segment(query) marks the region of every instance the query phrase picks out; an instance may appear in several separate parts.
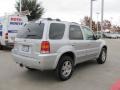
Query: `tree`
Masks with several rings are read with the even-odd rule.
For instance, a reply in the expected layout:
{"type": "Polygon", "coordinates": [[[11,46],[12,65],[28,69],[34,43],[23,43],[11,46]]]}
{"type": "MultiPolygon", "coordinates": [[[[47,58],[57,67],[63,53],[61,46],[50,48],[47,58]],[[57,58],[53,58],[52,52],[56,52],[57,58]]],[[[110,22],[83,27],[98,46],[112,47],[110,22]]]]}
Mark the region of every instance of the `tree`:
{"type": "MultiPolygon", "coordinates": [[[[97,31],[97,26],[98,24],[98,29],[100,32],[101,28],[101,22],[98,22],[92,21],[92,29],[93,31],[97,31]]],[[[103,23],[103,28],[104,30],[109,29],[111,29],[112,25],[110,21],[108,20],[104,20],[103,23]]],[[[90,17],[87,16],[86,15],[81,23],[86,26],[89,26],[90,28],[90,17]]]]}
{"type": "Polygon", "coordinates": [[[119,32],[120,32],[120,26],[116,25],[113,25],[112,30],[112,31],[119,32]]]}
{"type": "Polygon", "coordinates": [[[103,23],[103,29],[105,30],[106,29],[110,29],[112,25],[110,21],[108,20],[104,20],[103,23]]]}
{"type": "MultiPolygon", "coordinates": [[[[120,26],[116,25],[114,25],[110,22],[112,21],[106,20],[104,20],[103,23],[103,28],[104,30],[109,29],[111,31],[116,32],[120,32],[120,26]]],[[[100,32],[101,28],[101,22],[98,22],[92,21],[92,29],[93,31],[97,31],[97,26],[98,24],[98,29],[100,32]]],[[[91,17],[85,16],[81,22],[81,24],[86,26],[90,27],[90,18],[91,17]]]]}
{"type": "Polygon", "coordinates": [[[90,27],[90,18],[87,16],[85,16],[81,23],[82,24],[86,26],[90,27]]]}
{"type": "MultiPolygon", "coordinates": [[[[80,23],[86,26],[90,27],[90,18],[91,17],[85,16],[82,22],[80,23]]],[[[92,29],[93,31],[97,31],[97,26],[95,21],[92,21],[92,29]]]]}
{"type": "MultiPolygon", "coordinates": [[[[21,10],[24,11],[29,10],[30,14],[31,15],[27,15],[29,21],[36,19],[41,18],[42,14],[43,16],[44,10],[44,9],[41,5],[41,3],[38,3],[37,0],[21,0],[21,4],[22,6],[21,10]]],[[[18,12],[20,12],[20,1],[17,1],[15,7],[18,12]]]]}

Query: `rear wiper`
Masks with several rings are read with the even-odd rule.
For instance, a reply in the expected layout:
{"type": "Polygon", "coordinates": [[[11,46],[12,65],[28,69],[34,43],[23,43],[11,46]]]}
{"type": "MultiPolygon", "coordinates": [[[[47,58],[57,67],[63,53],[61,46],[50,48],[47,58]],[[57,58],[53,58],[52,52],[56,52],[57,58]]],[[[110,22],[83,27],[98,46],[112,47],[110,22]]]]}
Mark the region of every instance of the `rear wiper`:
{"type": "Polygon", "coordinates": [[[42,22],[40,21],[39,25],[41,25],[42,22]]]}
{"type": "Polygon", "coordinates": [[[36,37],[34,36],[38,37],[38,35],[27,35],[27,37],[36,37]]]}

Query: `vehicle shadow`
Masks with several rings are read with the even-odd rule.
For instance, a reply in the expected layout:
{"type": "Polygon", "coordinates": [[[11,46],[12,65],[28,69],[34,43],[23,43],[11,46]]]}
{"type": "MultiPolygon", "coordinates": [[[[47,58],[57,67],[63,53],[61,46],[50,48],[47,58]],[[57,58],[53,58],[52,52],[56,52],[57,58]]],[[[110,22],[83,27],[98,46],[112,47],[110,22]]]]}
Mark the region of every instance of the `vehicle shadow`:
{"type": "Polygon", "coordinates": [[[38,83],[42,83],[40,82],[45,83],[50,83],[48,82],[52,83],[55,83],[59,81],[56,77],[55,74],[55,72],[53,71],[41,71],[37,70],[31,71],[26,69],[22,75],[22,79],[24,77],[26,79],[28,79],[26,80],[31,82],[38,83]]]}
{"type": "Polygon", "coordinates": [[[9,52],[13,49],[8,47],[3,47],[1,51],[0,49],[0,51],[9,52]]]}
{"type": "Polygon", "coordinates": [[[75,71],[80,70],[78,69],[83,69],[91,67],[98,65],[96,61],[94,60],[91,60],[87,61],[80,63],[75,66],[75,71]]]}
{"type": "MultiPolygon", "coordinates": [[[[22,77],[23,77],[28,80],[32,82],[38,83],[42,81],[42,82],[46,83],[50,82],[51,83],[62,82],[57,79],[54,71],[41,71],[37,70],[31,71],[26,69],[24,72],[22,77]]],[[[74,72],[73,77],[76,76],[74,74],[80,73],[80,71],[85,69],[88,68],[89,70],[89,68],[94,66],[94,67],[98,64],[94,61],[96,60],[93,60],[85,62],[79,64],[75,66],[75,68],[74,72]]]]}
{"type": "Polygon", "coordinates": [[[80,72],[91,68],[96,68],[96,66],[99,66],[96,61],[97,60],[90,60],[88,61],[87,61],[77,64],[74,69],[74,75],[78,73],[82,73],[80,72]]]}

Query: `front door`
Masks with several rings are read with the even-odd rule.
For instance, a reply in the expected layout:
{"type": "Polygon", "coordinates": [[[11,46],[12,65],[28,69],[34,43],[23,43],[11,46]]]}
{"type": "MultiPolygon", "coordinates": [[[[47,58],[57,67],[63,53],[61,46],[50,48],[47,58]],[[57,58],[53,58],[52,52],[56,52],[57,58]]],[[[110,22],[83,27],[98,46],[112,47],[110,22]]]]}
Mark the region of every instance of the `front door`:
{"type": "Polygon", "coordinates": [[[92,31],[87,27],[82,27],[82,29],[84,33],[85,40],[87,47],[85,53],[86,51],[86,59],[88,60],[96,58],[96,56],[97,56],[99,52],[100,42],[97,40],[96,39],[92,31]]]}

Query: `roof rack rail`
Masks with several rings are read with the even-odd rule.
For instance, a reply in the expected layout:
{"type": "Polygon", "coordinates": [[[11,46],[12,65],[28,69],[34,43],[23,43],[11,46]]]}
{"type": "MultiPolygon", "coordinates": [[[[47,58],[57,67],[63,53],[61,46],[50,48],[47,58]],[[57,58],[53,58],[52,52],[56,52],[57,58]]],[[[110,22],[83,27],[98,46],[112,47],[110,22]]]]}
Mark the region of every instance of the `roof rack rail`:
{"type": "Polygon", "coordinates": [[[80,23],[72,22],[70,23],[78,24],[80,23]]]}
{"type": "Polygon", "coordinates": [[[57,21],[61,21],[61,20],[57,18],[58,19],[54,19],[57,21]]]}
{"type": "Polygon", "coordinates": [[[43,18],[40,20],[47,20],[52,21],[53,20],[57,21],[61,21],[58,17],[57,19],[47,18],[43,18]]]}
{"type": "Polygon", "coordinates": [[[51,18],[45,18],[48,20],[54,20],[51,18]]]}

